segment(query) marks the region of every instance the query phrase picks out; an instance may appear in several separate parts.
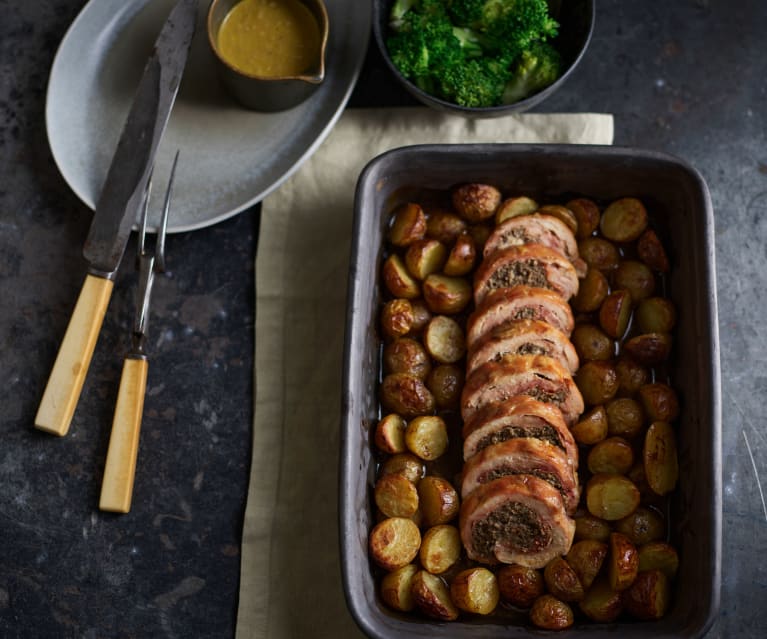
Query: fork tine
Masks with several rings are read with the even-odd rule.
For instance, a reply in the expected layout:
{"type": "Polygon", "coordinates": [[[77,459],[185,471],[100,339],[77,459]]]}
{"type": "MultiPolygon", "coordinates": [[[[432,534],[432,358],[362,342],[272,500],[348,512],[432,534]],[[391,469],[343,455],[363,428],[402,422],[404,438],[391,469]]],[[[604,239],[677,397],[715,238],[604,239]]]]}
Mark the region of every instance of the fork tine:
{"type": "Polygon", "coordinates": [[[148,213],[150,192],[151,192],[154,167],[152,167],[149,174],[145,187],[143,196],[140,226],[138,236],[138,244],[136,257],[137,263],[137,269],[141,254],[143,254],[145,246],[146,232],[148,213]]]}
{"type": "Polygon", "coordinates": [[[173,187],[179,154],[179,150],[176,150],[166,191],[162,219],[158,232],[155,252],[156,268],[159,272],[165,272],[165,241],[173,187]]]}

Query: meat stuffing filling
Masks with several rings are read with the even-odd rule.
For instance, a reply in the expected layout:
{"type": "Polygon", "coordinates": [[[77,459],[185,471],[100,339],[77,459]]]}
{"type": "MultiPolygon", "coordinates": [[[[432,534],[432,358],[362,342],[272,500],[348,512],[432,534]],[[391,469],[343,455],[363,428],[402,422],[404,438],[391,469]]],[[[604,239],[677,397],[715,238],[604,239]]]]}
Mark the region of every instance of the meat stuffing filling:
{"type": "Polygon", "coordinates": [[[505,464],[493,468],[481,474],[478,478],[478,483],[483,484],[502,477],[521,474],[533,475],[547,482],[562,492],[562,487],[560,479],[555,473],[548,472],[543,469],[531,469],[521,470],[513,465],[505,464]]]}
{"type": "Polygon", "coordinates": [[[499,288],[510,287],[515,285],[524,284],[532,287],[543,288],[551,288],[547,279],[545,266],[537,260],[518,260],[499,267],[488,280],[488,287],[490,290],[499,288]]]}
{"type": "Polygon", "coordinates": [[[472,527],[472,540],[475,551],[482,557],[493,557],[496,544],[499,543],[513,548],[520,553],[537,552],[550,545],[552,537],[551,526],[544,523],[536,512],[527,506],[519,502],[508,502],[492,512],[485,518],[476,522],[472,527]]]}
{"type": "Polygon", "coordinates": [[[487,435],[479,440],[476,449],[477,452],[489,446],[516,438],[523,437],[529,437],[548,442],[558,447],[564,449],[556,430],[552,427],[547,425],[531,427],[519,427],[509,425],[487,435]]]}
{"type": "Polygon", "coordinates": [[[562,404],[565,400],[567,394],[564,389],[548,390],[541,387],[533,387],[523,392],[524,394],[545,403],[562,404]]]}
{"type": "Polygon", "coordinates": [[[542,312],[534,307],[522,307],[512,315],[512,319],[516,320],[529,319],[538,319],[542,316],[542,312]]]}

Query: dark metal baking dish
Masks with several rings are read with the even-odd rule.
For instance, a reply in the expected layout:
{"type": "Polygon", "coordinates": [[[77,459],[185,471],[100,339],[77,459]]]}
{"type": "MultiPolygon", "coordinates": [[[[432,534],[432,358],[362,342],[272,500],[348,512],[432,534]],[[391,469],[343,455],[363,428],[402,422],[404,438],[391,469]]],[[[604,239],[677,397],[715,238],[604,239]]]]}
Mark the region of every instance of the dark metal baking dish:
{"type": "Polygon", "coordinates": [[[377,392],[379,377],[379,342],[376,325],[380,298],[379,273],[389,212],[410,188],[445,189],[458,182],[481,181],[495,184],[505,191],[555,201],[578,195],[605,201],[629,195],[641,198],[664,224],[673,266],[667,286],[678,311],[673,379],[683,403],[683,413],[677,425],[680,480],[672,502],[671,536],[680,552],[680,564],[671,611],[660,621],[575,625],[566,635],[598,637],[619,631],[624,639],[636,637],[698,637],[704,634],[718,612],[721,575],[721,520],[722,514],[720,365],[715,281],[713,213],[707,187],[698,172],[678,159],[662,153],[626,148],[591,146],[493,144],[487,145],[423,145],[391,150],[368,163],[357,184],[347,315],[342,415],[340,487],[340,535],[343,581],[349,609],[360,627],[372,637],[424,637],[447,632],[452,637],[526,637],[531,628],[465,616],[450,625],[392,611],[381,602],[368,555],[368,535],[373,517],[370,496],[376,470],[369,431],[380,416],[377,392]]]}

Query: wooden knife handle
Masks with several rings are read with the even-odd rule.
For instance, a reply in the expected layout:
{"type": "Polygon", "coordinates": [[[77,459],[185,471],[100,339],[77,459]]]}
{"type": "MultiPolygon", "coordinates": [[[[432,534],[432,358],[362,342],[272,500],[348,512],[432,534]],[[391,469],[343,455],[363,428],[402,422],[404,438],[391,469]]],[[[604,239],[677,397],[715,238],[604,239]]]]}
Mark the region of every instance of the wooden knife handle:
{"type": "Polygon", "coordinates": [[[62,436],[68,432],[89,366],[113,288],[113,282],[108,279],[87,274],[57,356],[40,404],[35,420],[35,428],[57,435],[62,436]]]}
{"type": "Polygon", "coordinates": [[[124,361],[102,484],[99,508],[105,511],[125,513],[129,512],[132,499],[133,488],[148,369],[148,361],[144,358],[129,358],[124,361]]]}

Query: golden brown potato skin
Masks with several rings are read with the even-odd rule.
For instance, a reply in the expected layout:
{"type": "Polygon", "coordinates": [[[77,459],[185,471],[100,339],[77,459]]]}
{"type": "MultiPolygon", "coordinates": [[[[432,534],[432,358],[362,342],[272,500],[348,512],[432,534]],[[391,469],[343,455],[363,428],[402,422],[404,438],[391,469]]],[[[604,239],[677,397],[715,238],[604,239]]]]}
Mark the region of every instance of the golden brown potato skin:
{"type": "Polygon", "coordinates": [[[505,601],[519,608],[530,608],[536,599],[545,593],[545,584],[543,576],[539,570],[517,564],[510,564],[502,567],[497,573],[497,577],[501,598],[505,601]]]}
{"type": "Polygon", "coordinates": [[[579,603],[579,608],[587,617],[593,621],[601,623],[610,623],[616,620],[621,614],[623,610],[623,600],[621,591],[614,590],[610,585],[606,577],[599,577],[587,591],[583,599],[579,603]]]}
{"type": "Polygon", "coordinates": [[[577,577],[584,590],[588,590],[601,569],[608,552],[608,544],[594,539],[585,539],[574,543],[566,557],[567,562],[577,577]]]}
{"type": "Polygon", "coordinates": [[[388,237],[389,241],[396,246],[402,247],[407,246],[423,238],[426,231],[426,216],[421,206],[415,203],[404,203],[394,213],[388,237]]]}
{"type": "Polygon", "coordinates": [[[671,591],[668,579],[661,570],[649,570],[638,574],[631,586],[624,595],[624,602],[626,610],[634,617],[644,620],[652,620],[661,618],[666,612],[670,604],[671,591]]]}
{"type": "Polygon", "coordinates": [[[544,569],[544,579],[549,593],[553,595],[562,601],[567,602],[577,602],[584,598],[584,588],[576,573],[570,565],[567,560],[561,557],[556,557],[549,562],[544,569]]]}
{"type": "Polygon", "coordinates": [[[452,204],[457,212],[470,223],[480,222],[493,217],[502,199],[501,193],[495,186],[484,184],[470,183],[456,186],[452,192],[452,204]]]}
{"type": "Polygon", "coordinates": [[[610,536],[609,542],[608,575],[610,585],[613,590],[622,591],[630,587],[638,575],[638,553],[634,544],[623,534],[613,532],[610,536]]]}
{"type": "Polygon", "coordinates": [[[459,611],[452,601],[447,587],[440,577],[431,574],[425,570],[421,570],[414,576],[412,584],[412,594],[417,607],[427,616],[442,621],[451,621],[457,619],[459,611]]]}
{"type": "Polygon", "coordinates": [[[383,378],[380,391],[380,400],[386,411],[398,413],[407,419],[421,415],[433,414],[435,407],[435,401],[433,396],[421,379],[404,373],[392,373],[383,378]]]}
{"type": "Polygon", "coordinates": [[[432,475],[423,478],[418,484],[419,501],[422,512],[424,525],[431,526],[448,523],[454,519],[458,514],[460,506],[460,499],[456,489],[448,480],[432,475]]]}
{"type": "Polygon", "coordinates": [[[382,578],[380,591],[381,597],[386,604],[395,610],[406,612],[412,611],[415,607],[415,602],[412,595],[412,580],[418,570],[417,566],[413,564],[409,564],[388,573],[382,578]]]}
{"type": "Polygon", "coordinates": [[[563,630],[573,625],[574,621],[574,615],[572,610],[568,604],[558,599],[552,595],[547,594],[540,597],[534,602],[530,612],[530,620],[536,627],[548,630],[563,630]]]}

